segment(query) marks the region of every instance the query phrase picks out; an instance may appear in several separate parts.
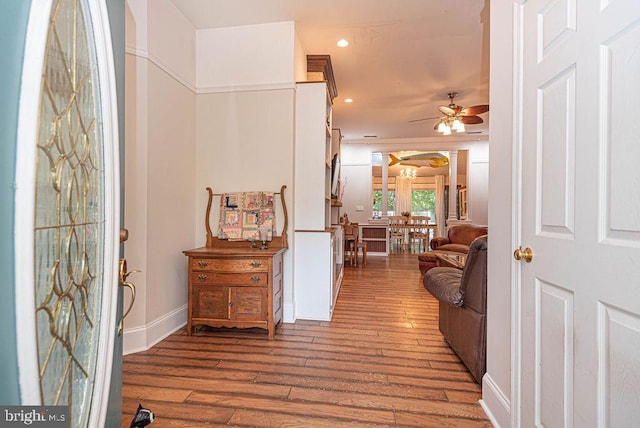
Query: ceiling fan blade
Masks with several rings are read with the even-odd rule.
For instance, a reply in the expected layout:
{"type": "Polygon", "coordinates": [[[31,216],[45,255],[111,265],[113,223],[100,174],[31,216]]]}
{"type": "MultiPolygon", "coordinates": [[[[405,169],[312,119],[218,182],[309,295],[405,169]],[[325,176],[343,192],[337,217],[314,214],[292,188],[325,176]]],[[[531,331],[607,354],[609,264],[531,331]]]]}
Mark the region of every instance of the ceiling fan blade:
{"type": "Polygon", "coordinates": [[[456,113],[456,111],[450,107],[448,106],[440,105],[439,107],[438,105],[438,110],[442,113],[448,116],[455,115],[456,113]]]}
{"type": "Polygon", "coordinates": [[[483,105],[478,105],[472,106],[462,109],[461,115],[465,116],[471,116],[481,114],[486,112],[489,111],[489,107],[488,103],[483,105]]]}
{"type": "Polygon", "coordinates": [[[424,118],[412,120],[407,121],[411,123],[413,122],[417,122],[429,120],[436,119],[440,119],[440,117],[427,117],[429,118],[424,118]]]}
{"type": "Polygon", "coordinates": [[[469,116],[460,116],[460,120],[465,124],[478,124],[483,123],[483,119],[478,116],[473,115],[469,116]]]}

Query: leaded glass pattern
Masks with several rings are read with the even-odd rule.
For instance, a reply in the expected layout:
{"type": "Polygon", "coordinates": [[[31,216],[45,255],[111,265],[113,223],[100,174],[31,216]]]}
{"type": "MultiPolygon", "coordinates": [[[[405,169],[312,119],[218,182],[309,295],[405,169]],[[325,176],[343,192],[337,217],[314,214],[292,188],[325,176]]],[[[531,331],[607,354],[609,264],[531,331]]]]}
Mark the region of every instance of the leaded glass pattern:
{"type": "Polygon", "coordinates": [[[43,405],[71,405],[72,426],[86,426],[93,392],[102,302],[104,223],[104,184],[103,147],[96,59],[86,0],[53,0],[43,73],[37,146],[34,247],[36,312],[39,371],[42,400],[43,405]]]}

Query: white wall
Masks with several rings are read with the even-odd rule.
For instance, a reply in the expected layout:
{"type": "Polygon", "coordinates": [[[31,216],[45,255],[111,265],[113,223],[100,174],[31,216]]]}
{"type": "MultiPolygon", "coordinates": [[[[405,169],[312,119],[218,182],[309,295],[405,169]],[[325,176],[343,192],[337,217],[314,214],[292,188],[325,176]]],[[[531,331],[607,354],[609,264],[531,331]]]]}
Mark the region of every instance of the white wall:
{"type": "Polygon", "coordinates": [[[266,24],[199,30],[197,30],[197,85],[200,92],[222,91],[286,87],[291,87],[295,80],[294,61],[296,42],[294,22],[278,22],[266,24]]]}
{"type": "MultiPolygon", "coordinates": [[[[194,239],[198,247],[205,244],[205,227],[204,222],[207,200],[206,187],[211,187],[215,193],[238,191],[279,191],[282,184],[287,186],[285,199],[289,214],[289,250],[284,253],[283,279],[284,319],[289,323],[293,318],[292,224],[291,220],[294,214],[293,193],[294,93],[292,89],[236,92],[198,95],[197,108],[195,180],[194,189],[196,201],[193,221],[196,225],[194,239]]],[[[215,208],[220,199],[215,199],[211,215],[210,225],[215,234],[219,218],[219,213],[215,208]]],[[[283,215],[281,211],[276,211],[278,232],[282,231],[283,215]]]]}
{"type": "MultiPolygon", "coordinates": [[[[146,349],[186,323],[187,283],[184,250],[205,245],[204,222],[208,185],[216,192],[258,190],[279,191],[283,184],[287,186],[286,199],[291,219],[293,215],[293,160],[295,79],[306,78],[306,54],[291,22],[196,31],[168,0],[127,0],[126,33],[126,97],[125,225],[130,229],[130,238],[126,245],[129,268],[143,270],[130,278],[137,286],[137,298],[133,310],[125,322],[125,353],[146,349]]],[[[292,250],[284,255],[284,320],[293,321],[292,250]]],[[[284,223],[281,209],[277,214],[279,231],[284,223]]],[[[211,227],[216,230],[217,213],[213,209],[211,227]]]]}
{"type": "MultiPolygon", "coordinates": [[[[197,31],[197,62],[198,90],[197,111],[196,210],[196,242],[203,244],[205,239],[204,216],[207,200],[205,190],[207,186],[218,192],[259,190],[278,191],[283,184],[287,186],[286,199],[290,219],[294,216],[293,183],[295,80],[297,74],[306,74],[306,58],[296,34],[293,21],[197,31]],[[301,58],[305,61],[304,73],[299,69],[301,58]]],[[[293,299],[292,224],[289,220],[289,250],[284,253],[283,280],[283,318],[286,323],[294,320],[293,299]]],[[[212,210],[211,229],[216,230],[219,215],[212,210]]],[[[276,211],[279,233],[282,229],[283,214],[276,211]]]]}
{"type": "MultiPolygon", "coordinates": [[[[129,229],[129,241],[124,245],[129,270],[142,269],[141,273],[134,274],[129,278],[136,285],[137,295],[133,309],[125,321],[124,353],[148,348],[186,322],[186,280],[185,258],[180,251],[193,247],[194,226],[193,221],[195,204],[194,193],[184,191],[195,187],[195,94],[186,82],[192,83],[195,75],[194,48],[194,30],[168,0],[128,0],[126,21],[125,98],[125,227],[129,229]],[[165,40],[169,33],[174,41],[165,40]]],[[[129,303],[129,294],[125,293],[125,309],[129,303]]]]}

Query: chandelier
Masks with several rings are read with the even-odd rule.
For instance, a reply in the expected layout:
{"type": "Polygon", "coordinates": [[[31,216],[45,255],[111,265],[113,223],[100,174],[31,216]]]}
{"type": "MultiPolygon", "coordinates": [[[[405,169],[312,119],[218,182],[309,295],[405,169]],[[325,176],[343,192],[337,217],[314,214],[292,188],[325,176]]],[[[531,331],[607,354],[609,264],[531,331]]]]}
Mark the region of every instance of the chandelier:
{"type": "Polygon", "coordinates": [[[464,124],[457,114],[449,115],[441,119],[437,126],[437,131],[445,135],[451,135],[452,131],[455,131],[459,133],[466,131],[464,124]]]}
{"type": "Polygon", "coordinates": [[[413,168],[410,168],[406,167],[408,168],[403,168],[400,172],[400,177],[410,179],[415,179],[417,174],[417,170],[413,168]]]}

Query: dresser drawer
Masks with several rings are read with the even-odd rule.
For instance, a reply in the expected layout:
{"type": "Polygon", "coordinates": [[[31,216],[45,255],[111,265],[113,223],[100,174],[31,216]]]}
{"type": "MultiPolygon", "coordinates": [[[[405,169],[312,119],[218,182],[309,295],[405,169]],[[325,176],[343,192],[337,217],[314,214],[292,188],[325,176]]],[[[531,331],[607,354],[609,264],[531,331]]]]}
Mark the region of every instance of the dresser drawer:
{"type": "Polygon", "coordinates": [[[198,272],[191,272],[191,278],[192,284],[228,285],[266,286],[268,283],[268,273],[266,272],[243,273],[223,272],[200,271],[198,272]]]}
{"type": "Polygon", "coordinates": [[[221,259],[199,258],[192,258],[190,269],[195,270],[220,271],[235,272],[268,271],[268,261],[259,259],[221,259]]]}

